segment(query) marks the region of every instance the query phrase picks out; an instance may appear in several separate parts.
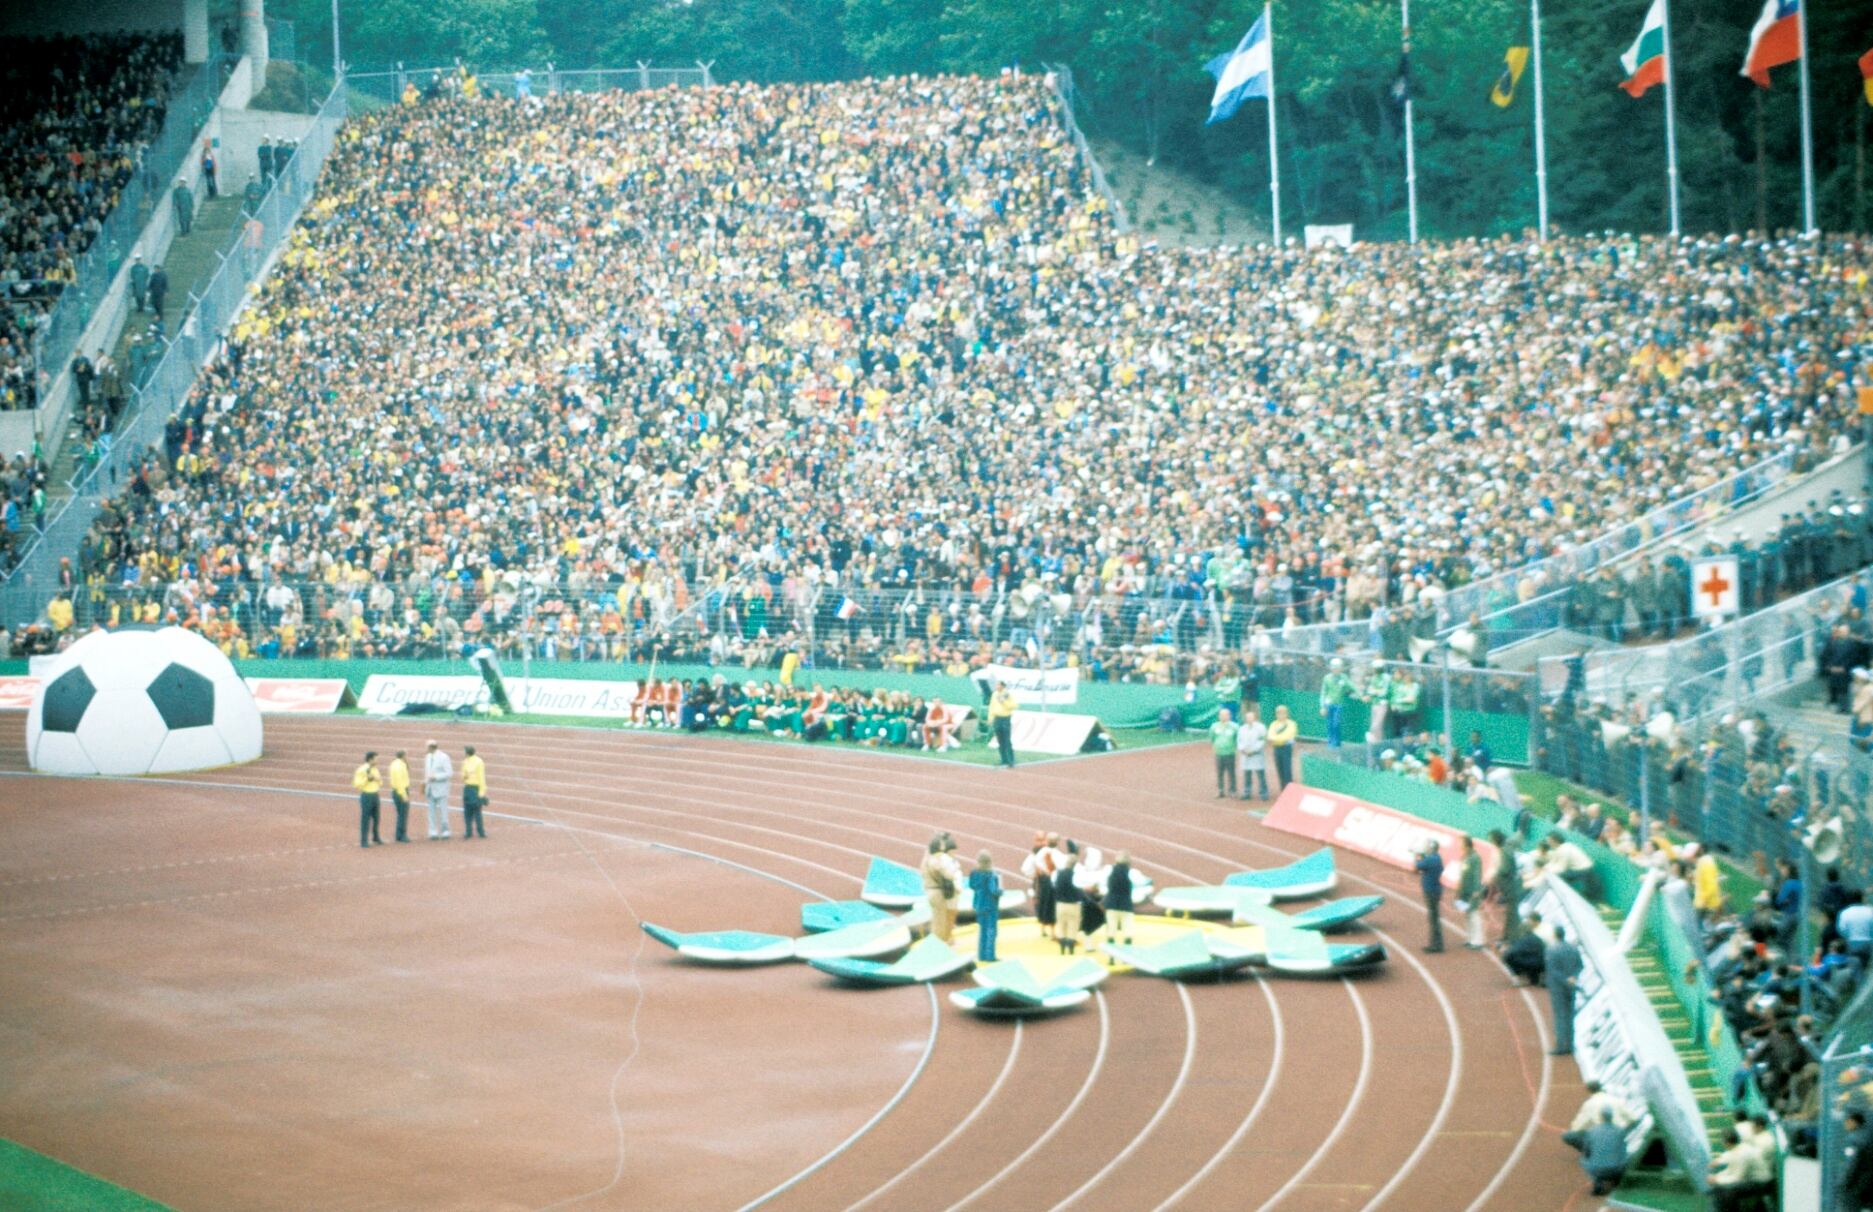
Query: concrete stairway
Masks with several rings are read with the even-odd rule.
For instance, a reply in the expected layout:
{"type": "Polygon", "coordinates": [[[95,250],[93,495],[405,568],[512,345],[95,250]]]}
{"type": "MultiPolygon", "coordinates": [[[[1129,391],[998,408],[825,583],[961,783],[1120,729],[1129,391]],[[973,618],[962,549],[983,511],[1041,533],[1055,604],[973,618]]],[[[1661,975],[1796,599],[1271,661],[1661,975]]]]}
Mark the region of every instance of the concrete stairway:
{"type": "MultiPolygon", "coordinates": [[[[222,255],[233,247],[241,217],[239,196],[223,193],[220,198],[199,200],[190,235],[175,237],[163,263],[170,280],[161,319],[164,332],[173,337],[191,308],[191,294],[202,289],[220,267],[222,255]]],[[[86,449],[77,409],[73,409],[70,427],[53,466],[49,494],[55,504],[70,495],[67,484],[85,457],[86,449]]],[[[112,351],[112,360],[129,375],[131,342],[157,318],[147,312],[131,313],[112,351]]]]}

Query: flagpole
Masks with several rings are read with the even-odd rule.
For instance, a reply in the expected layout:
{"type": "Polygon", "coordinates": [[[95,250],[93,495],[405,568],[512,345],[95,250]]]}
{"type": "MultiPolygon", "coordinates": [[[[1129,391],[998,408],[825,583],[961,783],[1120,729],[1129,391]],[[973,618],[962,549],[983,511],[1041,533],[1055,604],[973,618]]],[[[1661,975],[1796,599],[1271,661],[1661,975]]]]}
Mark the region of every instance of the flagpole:
{"type": "Polygon", "coordinates": [[[1418,241],[1418,212],[1415,173],[1415,157],[1412,90],[1409,78],[1409,0],[1400,0],[1402,37],[1407,72],[1404,114],[1407,198],[1408,204],[1408,232],[1409,242],[1415,245],[1418,241]]]}
{"type": "Polygon", "coordinates": [[[1665,66],[1665,108],[1668,163],[1667,168],[1670,226],[1670,234],[1676,238],[1681,232],[1679,196],[1679,178],[1675,132],[1675,73],[1671,49],[1669,0],[1662,0],[1661,6],[1663,15],[1662,29],[1665,66]]]}
{"type": "Polygon", "coordinates": [[[1273,58],[1273,40],[1272,0],[1265,4],[1264,18],[1269,47],[1268,86],[1267,108],[1268,112],[1268,137],[1273,243],[1278,250],[1282,245],[1276,102],[1276,88],[1273,58]]]}
{"type": "Polygon", "coordinates": [[[1531,0],[1532,50],[1534,62],[1534,139],[1538,210],[1538,238],[1545,243],[1548,237],[1549,221],[1542,56],[1540,0],[1531,0]]]}
{"type": "Polygon", "coordinates": [[[1801,144],[1803,194],[1803,234],[1808,237],[1817,234],[1815,211],[1811,124],[1807,29],[1806,14],[1809,0],[1801,0],[1797,8],[1797,17],[1799,37],[1799,65],[1801,144]]]}

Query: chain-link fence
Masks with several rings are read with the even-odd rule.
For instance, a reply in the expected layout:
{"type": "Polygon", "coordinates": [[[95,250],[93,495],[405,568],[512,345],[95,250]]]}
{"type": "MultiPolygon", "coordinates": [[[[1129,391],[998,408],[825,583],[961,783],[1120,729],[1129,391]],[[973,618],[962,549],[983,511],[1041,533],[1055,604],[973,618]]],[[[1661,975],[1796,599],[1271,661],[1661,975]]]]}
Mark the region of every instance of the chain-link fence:
{"type": "Polygon", "coordinates": [[[1847,1167],[1849,1146],[1865,1148],[1865,1139],[1852,1139],[1844,1121],[1850,1111],[1873,1123],[1873,981],[1864,981],[1857,995],[1836,1021],[1834,1033],[1822,1056],[1817,1122],[1803,1127],[1817,1131],[1821,1176],[1822,1208],[1828,1211],[1859,1206],[1835,1202],[1847,1167]]]}
{"type": "MultiPolygon", "coordinates": [[[[170,186],[194,149],[198,132],[213,111],[233,60],[227,56],[214,56],[196,67],[167,100],[161,128],[137,157],[134,171],[85,252],[76,259],[73,280],[66,284],[34,336],[34,358],[44,384],[50,384],[72,360],[82,337],[155,210],[165,202],[170,186]]],[[[41,434],[62,434],[66,416],[48,414],[40,428],[41,434]]]]}
{"type": "Polygon", "coordinates": [[[1664,717],[1595,706],[1577,712],[1570,699],[1542,707],[1536,721],[1535,766],[1629,805],[1646,822],[1675,827],[1747,867],[1767,871],[1777,859],[1801,860],[1806,831],[1826,821],[1839,821],[1843,840],[1837,865],[1859,886],[1873,885],[1873,834],[1866,831],[1873,802],[1873,760],[1860,753],[1778,730],[1767,712],[1753,711],[1680,730],[1664,717]]]}
{"type": "Polygon", "coordinates": [[[469,89],[486,96],[547,96],[561,93],[659,89],[667,87],[706,87],[715,83],[710,64],[700,63],[686,67],[656,67],[643,62],[632,68],[581,70],[560,70],[553,66],[482,72],[470,70],[459,62],[439,65],[398,64],[391,68],[346,73],[346,84],[359,96],[386,104],[469,89]]]}
{"type": "Polygon", "coordinates": [[[1521,601],[1517,586],[1528,582],[1539,596],[1568,585],[1576,577],[1707,523],[1766,494],[1790,475],[1806,467],[1792,447],[1737,472],[1709,486],[1676,499],[1566,552],[1451,590],[1442,600],[1440,627],[1447,630],[1461,625],[1473,611],[1487,616],[1521,601]]]}
{"type": "MultiPolygon", "coordinates": [[[[984,656],[1016,663],[1074,658],[1093,679],[1181,684],[1206,680],[1232,658],[1271,651],[1276,633],[1259,629],[1250,610],[1204,596],[1185,578],[1144,577],[1097,592],[1070,592],[1053,579],[1029,579],[1017,584],[980,579],[916,584],[838,583],[782,571],[706,569],[688,561],[644,562],[618,574],[387,569],[334,564],[311,575],[272,579],[216,578],[178,560],[126,574],[83,567],[71,596],[74,627],[171,618],[204,628],[255,655],[434,657],[484,643],[501,652],[564,660],[687,660],[762,664],[789,650],[821,667],[941,670],[984,656]],[[280,627],[290,605],[294,625],[280,627]]],[[[35,618],[46,594],[0,599],[13,625],[35,618]]],[[[140,455],[110,461],[106,489],[140,455]]],[[[118,436],[111,451],[141,450],[142,442],[118,436]]],[[[167,407],[159,409],[149,435],[157,435],[167,407]]],[[[1293,609],[1270,603],[1265,618],[1293,609]]],[[[74,524],[58,519],[61,535],[74,524]]]]}
{"type": "Polygon", "coordinates": [[[297,40],[295,22],[267,17],[265,23],[268,41],[267,48],[269,61],[301,63],[297,40]]]}
{"type": "Polygon", "coordinates": [[[1756,697],[1814,680],[1819,674],[1818,661],[1831,624],[1860,610],[1873,592],[1873,568],[1838,579],[1733,622],[1672,643],[1544,658],[1538,663],[1544,694],[1552,699],[1568,692],[1584,702],[1600,701],[1620,710],[1633,703],[1647,703],[1648,715],[1668,709],[1680,723],[1742,709],[1756,697]]]}
{"type": "Polygon", "coordinates": [[[185,317],[148,375],[134,389],[119,423],[83,454],[68,498],[0,585],[0,616],[11,626],[36,619],[61,586],[60,555],[72,556],[100,510],[104,498],[121,491],[161,437],[167,418],[184,402],[202,365],[216,347],[271,254],[290,233],[314,185],[345,114],[343,92],[334,91],[259,205],[243,216],[221,253],[221,264],[200,292],[192,295],[185,317]]]}
{"type": "Polygon", "coordinates": [[[1095,189],[1110,210],[1116,230],[1122,234],[1130,232],[1131,223],[1082,131],[1076,117],[1076,106],[1080,98],[1071,69],[1064,64],[1048,64],[1046,80],[1060,105],[1062,122],[1095,189]]]}
{"type": "Polygon", "coordinates": [[[1350,761],[1377,765],[1388,746],[1436,744],[1447,757],[1464,753],[1480,742],[1494,761],[1520,765],[1529,761],[1531,729],[1538,702],[1533,675],[1449,663],[1344,659],[1312,653],[1277,650],[1258,663],[1257,674],[1265,717],[1278,705],[1288,707],[1304,738],[1322,741],[1331,749],[1345,749],[1350,761]]]}

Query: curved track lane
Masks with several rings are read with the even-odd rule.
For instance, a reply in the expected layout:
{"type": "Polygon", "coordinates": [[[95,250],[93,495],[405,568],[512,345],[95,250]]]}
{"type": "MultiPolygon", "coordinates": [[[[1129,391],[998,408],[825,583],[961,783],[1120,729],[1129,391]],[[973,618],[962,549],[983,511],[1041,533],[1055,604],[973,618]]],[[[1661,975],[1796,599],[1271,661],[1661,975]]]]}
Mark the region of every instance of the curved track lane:
{"type": "MultiPolygon", "coordinates": [[[[1545,1026],[1533,999],[1508,992],[1501,969],[1475,954],[1419,959],[1408,875],[1341,855],[1342,880],[1389,895],[1374,925],[1394,957],[1384,973],[1351,981],[1238,980],[1189,987],[1128,976],[1108,984],[1094,1011],[1022,1027],[976,1021],[948,1009],[917,1069],[904,1068],[898,1093],[812,1166],[766,1178],[763,1208],[1069,1208],[1460,1209],[1560,1207],[1582,1185],[1564,1156],[1543,1146],[1557,1079],[1541,1049],[1545,1026]]],[[[1311,848],[1206,797],[1207,763],[1182,749],[1155,750],[1005,772],[859,752],[702,738],[564,729],[275,717],[263,761],[187,780],[220,804],[243,787],[289,790],[328,803],[334,830],[355,825],[355,800],[342,789],[358,748],[419,750],[429,733],[474,742],[489,762],[498,810],[495,837],[535,830],[605,846],[646,843],[831,896],[852,896],[869,854],[912,859],[934,828],[950,828],[965,850],[988,847],[1005,870],[1016,865],[1035,829],[1057,829],[1112,851],[1123,846],[1161,882],[1211,882],[1233,868],[1275,865],[1311,848]]],[[[232,854],[91,875],[98,881],[171,883],[179,877],[246,861],[232,854]]],[[[931,1012],[925,996],[890,990],[836,995],[864,999],[912,1037],[931,1012]]],[[[665,923],[689,930],[738,925],[786,931],[794,924],[730,914],[665,923]]],[[[653,1004],[664,955],[655,948],[635,969],[653,1004]]],[[[16,876],[0,867],[0,884],[61,885],[59,872],[16,876]]],[[[618,1068],[618,1095],[630,1102],[632,1075],[618,1068]]]]}

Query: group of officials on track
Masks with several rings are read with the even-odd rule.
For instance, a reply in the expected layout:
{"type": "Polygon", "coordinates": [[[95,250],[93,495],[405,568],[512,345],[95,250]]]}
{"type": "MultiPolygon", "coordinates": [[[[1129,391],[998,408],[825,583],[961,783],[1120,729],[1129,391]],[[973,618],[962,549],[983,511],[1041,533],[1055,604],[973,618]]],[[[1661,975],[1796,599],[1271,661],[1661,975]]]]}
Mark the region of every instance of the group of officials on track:
{"type": "MultiPolygon", "coordinates": [[[[427,742],[423,771],[429,841],[450,838],[449,817],[450,788],[455,772],[453,761],[434,739],[427,742]]],[[[384,844],[380,831],[381,794],[387,778],[377,765],[377,750],[367,751],[352,777],[352,784],[359,794],[360,847],[384,844]]],[[[487,837],[482,815],[488,803],[485,763],[472,744],[465,747],[461,771],[462,783],[463,838],[487,837]]],[[[394,841],[408,843],[408,821],[412,777],[404,749],[396,751],[388,767],[388,782],[396,815],[394,841]]]]}

